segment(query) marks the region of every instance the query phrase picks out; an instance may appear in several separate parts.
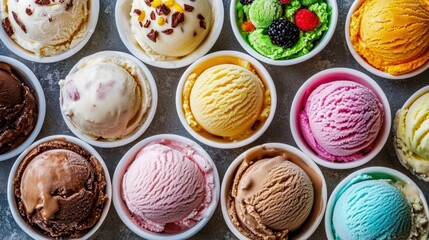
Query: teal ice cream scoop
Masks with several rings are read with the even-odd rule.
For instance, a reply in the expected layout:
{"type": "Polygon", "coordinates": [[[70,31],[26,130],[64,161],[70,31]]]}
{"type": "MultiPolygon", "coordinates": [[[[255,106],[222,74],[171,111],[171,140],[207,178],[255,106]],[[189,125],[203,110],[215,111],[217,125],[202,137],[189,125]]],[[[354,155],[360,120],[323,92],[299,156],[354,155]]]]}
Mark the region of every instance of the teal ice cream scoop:
{"type": "Polygon", "coordinates": [[[392,239],[406,239],[410,236],[412,224],[411,209],[407,200],[399,189],[382,178],[377,180],[369,180],[355,183],[342,192],[335,204],[332,217],[332,224],[335,234],[336,240],[351,240],[392,239]]]}

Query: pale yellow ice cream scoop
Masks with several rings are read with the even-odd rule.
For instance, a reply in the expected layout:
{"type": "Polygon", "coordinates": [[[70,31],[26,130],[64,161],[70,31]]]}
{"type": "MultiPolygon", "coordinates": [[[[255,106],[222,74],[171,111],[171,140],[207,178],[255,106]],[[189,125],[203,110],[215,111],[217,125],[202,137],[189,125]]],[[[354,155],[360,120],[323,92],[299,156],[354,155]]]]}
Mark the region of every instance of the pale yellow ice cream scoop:
{"type": "Polygon", "coordinates": [[[395,122],[396,132],[395,145],[400,161],[407,167],[411,169],[413,173],[417,175],[426,181],[429,181],[429,134],[428,136],[429,128],[429,93],[426,93],[415,100],[409,107],[400,109],[397,113],[395,122]]]}
{"type": "Polygon", "coordinates": [[[204,131],[216,137],[232,140],[240,140],[252,134],[255,130],[257,123],[264,120],[268,117],[270,101],[269,92],[265,87],[258,75],[254,73],[251,69],[235,64],[228,63],[214,65],[202,71],[200,75],[193,73],[188,78],[184,88],[184,110],[188,124],[198,132],[204,131]]]}
{"type": "Polygon", "coordinates": [[[350,35],[351,41],[356,52],[364,58],[369,64],[378,69],[393,75],[401,75],[412,71],[418,68],[424,64],[429,60],[429,1],[425,0],[367,0],[353,13],[350,24],[350,35]]]}

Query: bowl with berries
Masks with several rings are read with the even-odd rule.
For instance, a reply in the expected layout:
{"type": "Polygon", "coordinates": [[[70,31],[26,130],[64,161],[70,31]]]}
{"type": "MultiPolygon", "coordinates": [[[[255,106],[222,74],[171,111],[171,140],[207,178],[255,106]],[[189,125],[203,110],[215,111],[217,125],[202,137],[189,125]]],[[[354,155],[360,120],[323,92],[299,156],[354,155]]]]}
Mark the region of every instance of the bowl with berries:
{"type": "Polygon", "coordinates": [[[242,47],[251,55],[259,60],[268,64],[283,66],[297,64],[307,60],[311,58],[317,54],[328,44],[334,33],[338,17],[338,9],[336,0],[231,0],[230,13],[231,25],[235,36],[242,47]]]}

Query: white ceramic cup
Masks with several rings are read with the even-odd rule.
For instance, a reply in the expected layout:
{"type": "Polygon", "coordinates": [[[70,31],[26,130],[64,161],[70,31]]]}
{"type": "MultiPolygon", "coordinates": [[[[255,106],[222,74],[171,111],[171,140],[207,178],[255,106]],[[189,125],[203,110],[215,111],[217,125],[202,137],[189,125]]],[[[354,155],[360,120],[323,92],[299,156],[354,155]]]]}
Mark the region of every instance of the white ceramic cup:
{"type": "Polygon", "coordinates": [[[338,19],[338,9],[336,0],[327,0],[326,2],[331,9],[332,9],[331,14],[329,21],[329,29],[323,34],[314,48],[308,53],[302,56],[296,58],[284,60],[274,60],[263,55],[259,53],[248,44],[244,39],[241,34],[239,28],[242,27],[237,25],[236,7],[235,7],[238,0],[231,0],[230,9],[230,19],[232,30],[236,39],[239,43],[245,50],[248,53],[257,59],[263,62],[271,65],[284,66],[292,65],[300,63],[305,61],[315,56],[324,49],[331,39],[335,31],[338,19]]]}
{"type": "MultiPolygon", "coordinates": [[[[315,232],[319,225],[322,220],[325,210],[327,199],[327,187],[326,182],[324,176],[322,172],[316,164],[306,155],[295,147],[286,144],[280,143],[267,143],[262,145],[268,149],[280,149],[291,153],[295,155],[301,159],[304,163],[312,169],[319,175],[321,180],[322,188],[320,192],[321,202],[322,205],[314,221],[311,225],[297,240],[302,240],[307,239],[315,232]]],[[[227,198],[230,192],[232,183],[233,183],[237,169],[239,168],[242,162],[247,151],[245,151],[236,158],[231,164],[228,168],[223,179],[221,189],[221,208],[223,217],[228,227],[235,236],[239,239],[244,240],[248,238],[241,233],[235,226],[232,222],[230,217],[228,213],[227,198]]]]}
{"type": "Polygon", "coordinates": [[[77,128],[73,124],[68,116],[61,110],[61,114],[65,122],[68,127],[76,136],[94,146],[105,148],[110,148],[122,146],[127,144],[135,140],[141,136],[146,130],[149,126],[153,119],[156,111],[158,100],[158,96],[156,83],[149,69],[140,61],[133,56],[129,54],[121,52],[109,51],[102,51],[86,57],[82,59],[70,70],[69,75],[74,73],[79,70],[80,65],[84,62],[91,58],[95,58],[102,55],[107,54],[111,54],[119,56],[131,61],[141,68],[149,84],[152,97],[151,100],[151,105],[141,123],[134,132],[122,138],[113,141],[95,139],[83,133],[77,128]]]}
{"type": "MultiPolygon", "coordinates": [[[[381,174],[389,176],[393,179],[397,180],[410,185],[418,190],[419,196],[422,201],[426,217],[429,217],[429,210],[427,202],[423,193],[419,187],[408,177],[402,173],[393,169],[385,167],[368,167],[356,171],[352,173],[345,178],[336,186],[331,195],[327,204],[324,222],[326,235],[329,240],[333,240],[335,239],[332,226],[332,218],[337,196],[342,188],[352,180],[359,176],[364,174],[368,175],[377,174],[381,174]]],[[[428,233],[425,234],[427,235],[421,239],[427,239],[428,233]]],[[[390,212],[385,214],[391,214],[390,212]]],[[[377,177],[376,179],[381,179],[377,177]]]]}
{"type": "Polygon", "coordinates": [[[376,68],[371,65],[357,53],[353,46],[351,42],[350,35],[350,24],[353,13],[367,0],[355,0],[350,8],[346,18],[345,29],[345,37],[347,46],[350,52],[356,61],[364,68],[371,73],[380,77],[388,79],[404,79],[413,77],[423,72],[429,68],[429,60],[425,64],[411,72],[395,76],[388,73],[380,70],[376,68]]]}
{"type": "Polygon", "coordinates": [[[10,208],[14,219],[20,228],[33,239],[50,239],[45,235],[33,229],[21,216],[18,209],[15,197],[15,193],[14,180],[16,172],[18,168],[22,161],[29,152],[40,144],[46,142],[57,139],[63,139],[63,140],[77,145],[82,148],[88,152],[97,159],[102,166],[106,181],[106,187],[105,192],[109,199],[104,203],[104,208],[98,221],[90,231],[80,238],[78,238],[79,240],[88,239],[99,229],[106,217],[110,208],[112,197],[112,187],[110,175],[106,165],[104,161],[97,151],[92,147],[88,144],[77,138],[71,136],[63,135],[53,135],[41,139],[35,142],[24,151],[20,155],[17,159],[12,167],[8,180],[7,191],[7,197],[10,208]]]}
{"type": "Polygon", "coordinates": [[[4,29],[0,27],[0,39],[9,50],[20,57],[33,62],[44,63],[51,63],[61,61],[69,58],[78,52],[87,44],[95,30],[98,21],[100,5],[100,0],[88,0],[89,2],[90,14],[89,12],[87,32],[85,36],[77,45],[70,49],[57,55],[46,57],[42,57],[38,56],[31,52],[24,49],[20,46],[12,39],[8,36],[4,29]]]}
{"type": "Polygon", "coordinates": [[[217,40],[221,32],[224,20],[224,10],[222,1],[216,0],[204,0],[206,1],[210,1],[213,9],[213,15],[214,21],[209,34],[199,47],[198,47],[191,53],[185,56],[175,60],[155,60],[148,56],[135,40],[131,30],[130,15],[132,3],[133,0],[122,0],[116,2],[115,11],[115,18],[116,24],[121,40],[130,52],[135,56],[147,64],[160,68],[171,69],[180,68],[188,65],[194,62],[198,59],[206,54],[213,46],[217,40]]]}
{"type": "Polygon", "coordinates": [[[185,129],[195,138],[199,141],[209,146],[217,148],[226,149],[238,148],[249,144],[256,140],[267,130],[273,119],[275,114],[277,102],[277,95],[275,85],[270,75],[263,65],[249,55],[235,51],[219,51],[207,55],[201,58],[188,67],[180,79],[176,93],[176,109],[180,120],[185,129]],[[242,140],[231,142],[218,142],[203,136],[191,128],[186,121],[183,109],[183,103],[182,94],[185,83],[189,75],[197,68],[214,59],[221,59],[226,58],[242,59],[250,62],[253,67],[265,86],[271,92],[271,109],[268,117],[260,128],[250,136],[242,140]]]}
{"type": "Polygon", "coordinates": [[[20,79],[27,86],[32,90],[33,90],[37,101],[38,113],[37,122],[32,132],[22,144],[16,148],[3,154],[0,154],[0,161],[12,158],[16,156],[22,152],[35,140],[37,136],[40,132],[43,125],[46,113],[46,102],[44,93],[41,85],[38,79],[35,75],[27,66],[15,59],[8,57],[4,56],[0,56],[0,62],[3,62],[11,66],[20,79]]]}
{"type": "Polygon", "coordinates": [[[360,166],[368,162],[376,156],[383,148],[388,138],[392,121],[390,106],[386,95],[376,82],[368,76],[359,71],[347,68],[331,68],[317,73],[309,78],[300,88],[297,92],[292,103],[290,115],[290,127],[293,138],[300,149],[314,160],[318,164],[325,167],[335,169],[347,169],[360,166]],[[349,162],[332,162],[324,159],[313,151],[302,136],[299,120],[299,113],[303,110],[308,97],[319,85],[340,80],[349,80],[363,85],[367,87],[376,95],[383,106],[384,114],[383,124],[377,137],[374,142],[374,148],[362,158],[349,162]]]}
{"type": "Polygon", "coordinates": [[[177,239],[187,239],[199,232],[208,222],[214,213],[218,203],[219,198],[220,182],[218,172],[215,164],[212,159],[202,147],[190,139],[178,135],[170,134],[160,134],[142,140],[132,147],[122,158],[117,165],[113,178],[113,202],[117,213],[126,226],[139,236],[146,239],[158,240],[177,239]],[[176,233],[157,233],[149,231],[141,227],[132,220],[131,214],[126,204],[122,198],[122,179],[127,170],[129,165],[134,161],[137,154],[143,147],[153,142],[163,141],[161,140],[170,140],[186,144],[190,146],[194,149],[206,159],[207,159],[213,169],[214,187],[214,193],[212,201],[204,217],[200,221],[190,228],[184,231],[176,233]]]}

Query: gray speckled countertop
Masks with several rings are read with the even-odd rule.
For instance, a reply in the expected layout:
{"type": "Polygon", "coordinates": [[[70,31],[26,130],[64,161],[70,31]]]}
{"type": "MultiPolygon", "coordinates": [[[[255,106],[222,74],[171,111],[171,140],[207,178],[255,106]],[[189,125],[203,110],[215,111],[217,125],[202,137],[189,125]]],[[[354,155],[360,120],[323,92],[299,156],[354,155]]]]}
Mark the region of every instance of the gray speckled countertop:
{"type": "MultiPolygon", "coordinates": [[[[296,146],[289,128],[289,116],[291,104],[295,93],[305,80],[314,74],[325,69],[335,67],[348,67],[362,71],[372,77],[381,87],[385,92],[391,104],[392,116],[414,92],[424,86],[429,84],[429,70],[407,81],[395,81],[385,79],[372,75],[361,67],[352,57],[347,48],[344,35],[345,18],[353,0],[338,0],[339,16],[337,27],[334,35],[327,47],[320,53],[308,61],[297,65],[286,67],[279,67],[263,64],[271,74],[276,85],[278,97],[277,112],[271,125],[265,133],[255,142],[246,147],[230,150],[221,150],[202,145],[216,162],[221,179],[229,165],[239,154],[252,146],[268,142],[281,142],[296,146]]],[[[46,96],[47,106],[47,113],[43,128],[37,139],[56,134],[71,134],[60,115],[58,81],[64,78],[72,67],[83,57],[104,50],[128,51],[120,40],[114,19],[115,0],[101,0],[101,5],[98,25],[94,34],[88,44],[79,52],[71,58],[57,63],[47,64],[34,63],[21,59],[7,49],[4,44],[0,44],[0,55],[4,55],[18,59],[32,69],[42,84],[46,96]]],[[[166,70],[148,66],[152,72],[158,85],[159,97],[158,109],[152,124],[139,140],[156,134],[167,133],[173,133],[192,138],[181,125],[175,110],[175,93],[178,81],[185,68],[174,70],[166,70]]],[[[0,162],[0,239],[25,239],[29,238],[18,226],[13,219],[7,201],[7,181],[10,170],[16,158],[0,162]]],[[[404,173],[413,179],[429,199],[429,184],[422,181],[411,175],[399,162],[394,153],[392,133],[382,151],[371,161],[360,168],[371,166],[384,166],[396,169],[404,173]]],[[[134,239],[138,237],[125,226],[118,217],[112,204],[109,214],[100,229],[92,238],[97,239],[134,239]]],[[[191,239],[235,239],[234,235],[228,229],[223,219],[219,204],[215,214],[207,225],[196,235],[191,239]]],[[[223,29],[219,38],[211,52],[222,50],[235,50],[244,52],[234,37],[230,26],[229,11],[230,0],[223,0],[225,11],[225,19],[223,29]]],[[[110,149],[96,148],[104,159],[112,176],[118,162],[122,156],[134,143],[122,147],[110,149]]],[[[328,196],[340,181],[349,174],[358,169],[344,170],[333,170],[321,167],[328,185],[328,196]]],[[[326,239],[323,221],[311,239],[326,239]]]]}

